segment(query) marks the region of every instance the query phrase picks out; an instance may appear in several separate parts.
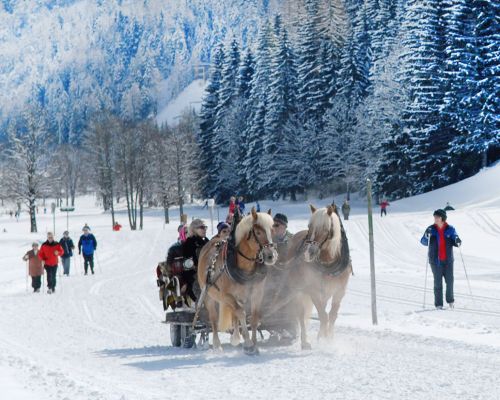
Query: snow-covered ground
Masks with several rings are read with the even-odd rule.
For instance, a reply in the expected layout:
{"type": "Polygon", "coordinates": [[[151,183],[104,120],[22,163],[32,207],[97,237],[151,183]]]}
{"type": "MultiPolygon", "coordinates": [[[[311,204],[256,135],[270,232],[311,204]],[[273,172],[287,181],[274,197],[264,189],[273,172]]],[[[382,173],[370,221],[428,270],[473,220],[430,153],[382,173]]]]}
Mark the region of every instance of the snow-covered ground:
{"type": "MultiPolygon", "coordinates": [[[[388,218],[375,217],[375,237],[379,326],[371,326],[367,216],[362,203],[354,204],[352,217],[345,224],[351,248],[355,275],[351,279],[340,313],[334,342],[316,342],[317,323],[314,319],[309,326],[314,350],[304,353],[298,344],[277,348],[262,347],[259,357],[246,357],[240,350],[225,346],[225,353],[170,348],[168,328],[160,322],[164,316],[156,287],[154,269],[175,237],[178,218],[176,210],[171,211],[175,218],[171,225],[163,225],[160,211],[147,211],[144,232],[111,232],[110,217],[96,208],[91,198],[78,199],[76,213],[70,217],[69,227],[74,240],[85,222],[90,225],[99,242],[96,276],[83,276],[81,263],[72,266],[72,277],[59,279],[56,295],[26,293],[25,265],[20,259],[34,239],[43,239],[44,233],[52,227],[51,215],[39,215],[39,235],[30,234],[25,212],[18,223],[6,215],[0,215],[0,386],[2,399],[163,399],[167,398],[202,399],[248,398],[257,399],[499,399],[498,371],[500,358],[500,164],[468,180],[432,193],[390,204],[388,218]],[[428,311],[422,312],[426,249],[419,244],[420,235],[432,221],[432,211],[450,201],[458,210],[449,213],[449,222],[455,226],[463,241],[462,250],[474,296],[470,298],[460,253],[455,251],[456,310],[452,311],[432,311],[432,284],[429,272],[426,300],[428,311]]],[[[289,214],[291,231],[304,229],[309,215],[307,203],[261,202],[261,207],[289,214]]],[[[190,217],[208,217],[207,212],[194,205],[186,209],[190,217]]],[[[56,229],[58,237],[66,225],[65,214],[57,214],[56,229]]],[[[122,212],[118,218],[125,227],[126,215],[122,212]]],[[[319,200],[314,202],[318,206],[325,204],[319,200]]]]}

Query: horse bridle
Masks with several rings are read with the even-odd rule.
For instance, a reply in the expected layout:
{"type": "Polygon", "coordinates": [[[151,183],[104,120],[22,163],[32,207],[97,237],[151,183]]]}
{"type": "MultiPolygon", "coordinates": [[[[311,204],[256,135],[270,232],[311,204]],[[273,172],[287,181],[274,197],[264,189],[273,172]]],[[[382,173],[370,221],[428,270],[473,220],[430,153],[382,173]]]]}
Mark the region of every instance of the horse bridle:
{"type": "Polygon", "coordinates": [[[272,243],[262,244],[258,238],[258,237],[255,232],[255,223],[254,225],[253,223],[252,228],[247,237],[247,241],[251,240],[252,235],[259,246],[259,250],[255,257],[254,258],[250,257],[247,256],[240,251],[239,246],[237,247],[237,251],[239,255],[240,255],[244,258],[249,261],[255,262],[256,261],[261,264],[263,264],[264,263],[263,252],[266,248],[272,248],[276,247],[274,243],[272,243]]]}
{"type": "Polygon", "coordinates": [[[327,241],[332,240],[334,236],[334,232],[333,223],[331,220],[331,224],[329,232],[327,236],[324,240],[320,243],[314,240],[309,239],[310,235],[310,231],[308,229],[308,232],[304,241],[305,244],[312,245],[317,245],[319,249],[321,249],[327,241]]]}

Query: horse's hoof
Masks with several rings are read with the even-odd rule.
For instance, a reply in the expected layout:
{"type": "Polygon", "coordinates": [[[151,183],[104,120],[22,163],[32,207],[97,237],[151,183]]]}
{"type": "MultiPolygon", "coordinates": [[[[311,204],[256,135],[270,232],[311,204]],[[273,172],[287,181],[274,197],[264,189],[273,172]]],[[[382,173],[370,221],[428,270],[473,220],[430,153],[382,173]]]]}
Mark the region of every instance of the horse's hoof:
{"type": "Polygon", "coordinates": [[[231,345],[235,347],[239,346],[240,342],[240,337],[231,336],[231,340],[230,341],[231,345]]]}
{"type": "Polygon", "coordinates": [[[251,345],[253,346],[244,347],[244,353],[247,355],[253,356],[255,355],[259,355],[259,351],[256,345],[251,345]]]}
{"type": "Polygon", "coordinates": [[[311,350],[312,348],[311,344],[307,342],[303,342],[305,343],[301,343],[301,349],[304,350],[311,350]]]}

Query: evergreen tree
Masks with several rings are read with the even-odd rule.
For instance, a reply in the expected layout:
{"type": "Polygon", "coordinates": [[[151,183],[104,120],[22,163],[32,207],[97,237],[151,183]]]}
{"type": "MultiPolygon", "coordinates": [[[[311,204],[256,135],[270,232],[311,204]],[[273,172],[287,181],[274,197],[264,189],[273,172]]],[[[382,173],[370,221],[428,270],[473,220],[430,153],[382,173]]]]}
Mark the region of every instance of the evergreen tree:
{"type": "Polygon", "coordinates": [[[483,154],[483,165],[487,165],[487,151],[491,146],[500,147],[500,70],[499,65],[500,61],[500,4],[494,1],[482,0],[474,0],[473,5],[473,11],[477,18],[474,32],[476,41],[477,55],[477,74],[475,78],[474,93],[471,99],[472,109],[479,109],[473,131],[467,141],[467,148],[483,154]]]}
{"type": "Polygon", "coordinates": [[[198,139],[201,155],[201,159],[206,175],[202,187],[203,193],[207,196],[212,196],[214,193],[214,189],[218,173],[215,167],[212,149],[212,142],[214,138],[214,127],[216,114],[220,99],[219,97],[222,79],[222,70],[224,63],[224,51],[222,45],[216,49],[214,56],[211,71],[210,81],[207,87],[200,114],[200,129],[198,139]]]}
{"type": "Polygon", "coordinates": [[[443,97],[443,91],[440,71],[443,66],[443,34],[441,30],[441,21],[439,0],[410,0],[408,4],[402,28],[404,33],[403,37],[402,68],[403,82],[409,91],[409,102],[404,114],[405,128],[411,135],[411,145],[408,150],[411,162],[408,174],[409,179],[407,184],[412,187],[413,193],[419,193],[430,189],[439,183],[444,177],[437,175],[442,172],[442,165],[448,161],[447,148],[448,139],[444,130],[440,131],[439,111],[443,97]]]}
{"type": "Polygon", "coordinates": [[[268,20],[261,27],[258,37],[258,41],[255,59],[255,71],[252,82],[251,87],[250,99],[248,104],[251,109],[247,127],[245,132],[247,152],[242,166],[247,184],[248,195],[253,196],[258,196],[261,184],[262,175],[255,172],[264,169],[262,161],[263,153],[263,142],[265,134],[265,120],[267,109],[267,91],[269,87],[271,72],[271,51],[273,43],[272,30],[268,20]]]}

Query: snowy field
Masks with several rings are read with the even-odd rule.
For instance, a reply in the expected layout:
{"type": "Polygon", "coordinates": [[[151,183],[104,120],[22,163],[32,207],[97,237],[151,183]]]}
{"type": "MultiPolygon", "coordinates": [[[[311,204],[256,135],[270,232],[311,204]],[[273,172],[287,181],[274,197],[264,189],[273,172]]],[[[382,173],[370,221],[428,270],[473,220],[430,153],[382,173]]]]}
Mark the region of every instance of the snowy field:
{"type": "MultiPolygon", "coordinates": [[[[362,203],[355,204],[351,219],[345,223],[355,270],[341,309],[333,342],[316,342],[318,323],[312,320],[309,328],[314,350],[303,352],[298,343],[289,347],[263,348],[259,357],[248,357],[227,345],[224,352],[172,349],[155,281],[155,267],[177,235],[178,211],[173,209],[174,221],[168,226],[163,225],[160,211],[147,211],[144,232],[111,232],[109,215],[101,213],[91,198],[78,199],[75,214],[70,217],[69,226],[72,238],[77,241],[82,226],[87,221],[99,241],[96,276],[83,276],[81,263],[72,264],[72,276],[58,279],[57,293],[53,295],[26,293],[25,265],[21,258],[34,239],[41,240],[52,225],[51,215],[39,215],[39,235],[30,235],[27,214],[23,213],[19,222],[5,214],[0,216],[0,382],[2,399],[219,399],[499,399],[500,333],[500,164],[466,181],[431,193],[391,204],[387,218],[375,217],[375,236],[379,326],[371,326],[367,216],[362,203]],[[418,243],[422,233],[432,221],[432,211],[444,205],[449,200],[458,210],[449,213],[449,223],[455,226],[463,241],[462,251],[475,298],[469,296],[460,253],[455,251],[456,310],[434,311],[430,271],[427,286],[427,311],[422,312],[426,249],[418,243]]],[[[306,228],[309,211],[305,202],[295,204],[263,201],[260,206],[289,214],[291,232],[306,228]]],[[[66,226],[66,215],[57,213],[56,225],[58,239],[66,226]]],[[[190,217],[209,217],[198,205],[186,209],[190,217]]],[[[122,210],[117,219],[126,227],[126,215],[122,210]]],[[[314,201],[318,207],[326,202],[314,201]]]]}

